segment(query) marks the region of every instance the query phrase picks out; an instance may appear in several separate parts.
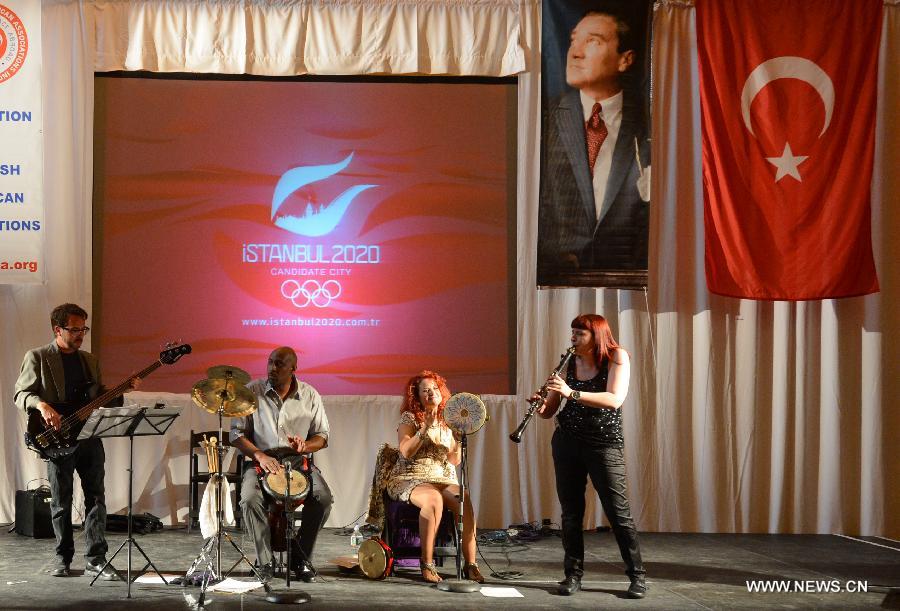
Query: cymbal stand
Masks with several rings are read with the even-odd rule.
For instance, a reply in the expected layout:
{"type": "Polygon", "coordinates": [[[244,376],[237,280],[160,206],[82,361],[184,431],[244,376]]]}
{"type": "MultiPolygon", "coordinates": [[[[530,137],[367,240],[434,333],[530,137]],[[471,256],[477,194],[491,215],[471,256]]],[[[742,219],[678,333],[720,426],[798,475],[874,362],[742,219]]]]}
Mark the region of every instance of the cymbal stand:
{"type": "Polygon", "coordinates": [[[233,391],[229,390],[233,382],[231,373],[226,373],[226,388],[219,392],[221,402],[217,410],[218,420],[219,442],[216,446],[216,459],[215,471],[210,473],[210,477],[215,481],[214,489],[216,505],[216,533],[205,542],[200,554],[194,561],[185,575],[185,580],[196,572],[202,563],[205,567],[201,584],[201,590],[197,605],[199,609],[204,606],[206,592],[210,584],[225,579],[243,560],[250,568],[252,573],[264,586],[267,592],[271,590],[263,580],[262,577],[244,552],[224,529],[223,524],[222,483],[226,480],[221,468],[224,456],[223,431],[223,419],[225,404],[227,400],[233,399],[233,391]],[[233,546],[240,556],[230,569],[223,574],[222,569],[222,556],[221,549],[223,536],[233,546]]]}

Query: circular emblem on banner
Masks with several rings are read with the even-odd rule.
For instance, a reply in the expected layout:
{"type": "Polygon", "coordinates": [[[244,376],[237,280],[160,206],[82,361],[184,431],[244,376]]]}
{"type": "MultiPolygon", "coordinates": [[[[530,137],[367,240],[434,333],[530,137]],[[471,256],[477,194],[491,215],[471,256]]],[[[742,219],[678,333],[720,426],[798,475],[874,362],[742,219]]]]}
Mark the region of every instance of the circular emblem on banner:
{"type": "Polygon", "coordinates": [[[0,84],[16,74],[24,63],[28,49],[28,40],[25,27],[21,19],[11,10],[0,3],[0,84]]]}

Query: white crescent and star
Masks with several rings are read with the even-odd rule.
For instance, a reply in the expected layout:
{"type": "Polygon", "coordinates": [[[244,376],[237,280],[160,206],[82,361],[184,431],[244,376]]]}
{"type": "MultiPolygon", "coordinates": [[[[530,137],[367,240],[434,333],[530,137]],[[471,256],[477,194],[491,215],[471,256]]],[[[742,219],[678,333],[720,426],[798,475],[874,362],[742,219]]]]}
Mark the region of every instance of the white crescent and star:
{"type": "MultiPolygon", "coordinates": [[[[783,56],[770,59],[758,65],[750,74],[746,80],[741,95],[741,110],[744,123],[750,133],[755,137],[750,116],[750,107],[757,94],[767,85],[776,79],[789,78],[801,80],[811,85],[821,97],[825,108],[825,119],[819,137],[825,132],[830,124],[833,112],[835,95],[833,84],[828,74],[815,63],[805,58],[793,56],[783,56]]],[[[780,157],[765,158],[777,168],[775,183],[789,175],[801,182],[798,166],[809,157],[793,155],[790,145],[786,141],[784,151],[780,157]]]]}

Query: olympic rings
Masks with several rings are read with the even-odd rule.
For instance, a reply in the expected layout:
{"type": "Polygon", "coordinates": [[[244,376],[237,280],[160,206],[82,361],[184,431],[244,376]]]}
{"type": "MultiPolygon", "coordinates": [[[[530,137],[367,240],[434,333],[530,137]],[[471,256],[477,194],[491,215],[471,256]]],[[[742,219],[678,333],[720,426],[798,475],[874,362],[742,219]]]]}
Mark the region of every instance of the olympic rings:
{"type": "Polygon", "coordinates": [[[281,286],[281,293],[284,298],[290,300],[295,307],[302,308],[311,304],[322,309],[328,306],[341,295],[342,287],[336,280],[329,280],[320,285],[317,280],[309,279],[300,284],[297,280],[290,279],[283,282],[281,286]]]}

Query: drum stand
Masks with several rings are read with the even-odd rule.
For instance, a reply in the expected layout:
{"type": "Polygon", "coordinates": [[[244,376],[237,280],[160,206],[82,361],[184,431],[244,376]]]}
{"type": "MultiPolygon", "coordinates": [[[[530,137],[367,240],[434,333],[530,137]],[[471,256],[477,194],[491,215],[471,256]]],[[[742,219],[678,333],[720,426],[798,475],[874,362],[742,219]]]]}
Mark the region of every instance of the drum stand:
{"type": "Polygon", "coordinates": [[[480,591],[480,583],[464,579],[462,573],[462,536],[464,525],[464,508],[467,480],[467,434],[462,432],[460,441],[461,447],[460,492],[460,507],[458,515],[458,533],[456,563],[457,575],[456,579],[444,580],[436,584],[436,588],[441,591],[460,593],[471,593],[480,591]]]}
{"type": "Polygon", "coordinates": [[[219,433],[219,442],[216,446],[217,465],[215,471],[209,475],[215,480],[216,520],[216,533],[206,541],[200,553],[186,573],[183,582],[186,583],[189,577],[194,574],[202,564],[205,568],[201,585],[201,590],[197,603],[197,608],[202,608],[205,603],[205,598],[208,587],[212,583],[221,581],[230,574],[242,561],[247,563],[255,577],[263,584],[266,591],[270,591],[269,585],[262,581],[261,576],[243,551],[223,528],[222,483],[226,480],[222,470],[222,462],[224,457],[223,430],[223,417],[225,402],[228,397],[227,389],[220,392],[221,403],[218,409],[219,433]],[[240,556],[230,569],[223,574],[222,569],[222,558],[221,549],[223,536],[233,546],[240,556]]]}
{"type": "MultiPolygon", "coordinates": [[[[294,521],[295,507],[287,494],[284,500],[283,511],[286,521],[285,533],[286,545],[285,578],[285,586],[290,589],[291,581],[291,550],[294,537],[294,521]]],[[[305,591],[276,592],[267,587],[266,601],[277,604],[302,604],[310,601],[311,597],[305,591]]],[[[286,492],[290,494],[292,479],[292,466],[289,460],[285,460],[283,466],[285,470],[286,486],[286,492]]],[[[312,493],[312,480],[310,476],[307,496],[312,493]]],[[[299,548],[301,555],[306,556],[299,548]]]]}

